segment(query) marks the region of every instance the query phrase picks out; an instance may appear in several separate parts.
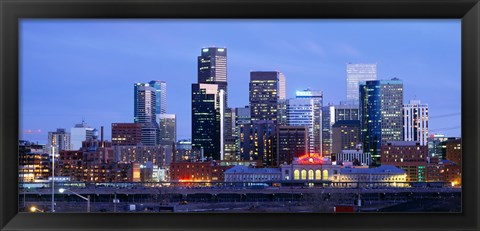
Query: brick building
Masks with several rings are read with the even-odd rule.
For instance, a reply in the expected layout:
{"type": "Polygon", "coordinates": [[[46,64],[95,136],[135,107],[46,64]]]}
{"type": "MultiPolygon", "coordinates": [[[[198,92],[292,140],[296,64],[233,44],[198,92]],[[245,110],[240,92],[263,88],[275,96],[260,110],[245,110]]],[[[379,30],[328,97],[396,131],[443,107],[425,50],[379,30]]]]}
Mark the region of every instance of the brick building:
{"type": "Polygon", "coordinates": [[[461,139],[455,139],[453,140],[448,140],[446,143],[446,159],[455,163],[460,166],[462,165],[461,156],[462,158],[461,143],[461,139]]]}
{"type": "Polygon", "coordinates": [[[402,169],[406,171],[407,177],[407,182],[425,182],[425,168],[427,164],[427,160],[428,150],[427,146],[422,146],[419,142],[411,141],[391,141],[381,146],[381,164],[392,165],[402,169]]]}
{"type": "Polygon", "coordinates": [[[175,162],[170,164],[170,180],[173,182],[224,182],[224,172],[234,166],[222,165],[216,162],[212,161],[213,162],[175,162]]]}
{"type": "Polygon", "coordinates": [[[438,158],[432,158],[429,162],[426,167],[426,182],[443,182],[450,183],[454,185],[461,185],[462,181],[461,180],[461,167],[454,162],[447,160],[441,160],[438,158]]]}

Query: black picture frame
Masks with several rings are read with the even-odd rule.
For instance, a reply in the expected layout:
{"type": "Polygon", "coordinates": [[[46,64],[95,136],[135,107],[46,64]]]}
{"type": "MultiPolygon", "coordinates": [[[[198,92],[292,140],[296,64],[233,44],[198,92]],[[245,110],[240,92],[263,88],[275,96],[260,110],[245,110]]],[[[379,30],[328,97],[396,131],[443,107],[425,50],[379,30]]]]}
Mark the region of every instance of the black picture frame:
{"type": "Polygon", "coordinates": [[[479,220],[479,172],[480,138],[479,134],[480,76],[480,5],[478,0],[278,0],[123,0],[0,0],[1,66],[0,91],[0,227],[4,230],[228,230],[480,230],[479,220]],[[370,18],[374,19],[393,18],[410,18],[414,19],[437,18],[456,18],[462,20],[462,62],[461,66],[462,76],[461,86],[463,171],[462,213],[414,213],[304,214],[275,213],[221,214],[146,214],[134,213],[130,214],[96,213],[71,214],[59,213],[18,213],[18,181],[17,162],[19,126],[19,27],[19,21],[23,18],[231,18],[306,18],[370,18]]]}

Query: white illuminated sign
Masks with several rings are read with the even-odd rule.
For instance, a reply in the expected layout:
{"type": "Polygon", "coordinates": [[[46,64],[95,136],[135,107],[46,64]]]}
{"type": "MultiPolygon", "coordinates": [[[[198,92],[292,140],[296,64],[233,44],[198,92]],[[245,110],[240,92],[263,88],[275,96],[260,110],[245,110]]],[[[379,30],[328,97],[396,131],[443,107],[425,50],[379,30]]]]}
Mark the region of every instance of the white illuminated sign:
{"type": "Polygon", "coordinates": [[[202,49],[203,52],[208,52],[210,50],[207,48],[202,49]]]}
{"type": "Polygon", "coordinates": [[[299,96],[311,96],[313,95],[312,92],[308,91],[296,91],[296,95],[299,96]]]}

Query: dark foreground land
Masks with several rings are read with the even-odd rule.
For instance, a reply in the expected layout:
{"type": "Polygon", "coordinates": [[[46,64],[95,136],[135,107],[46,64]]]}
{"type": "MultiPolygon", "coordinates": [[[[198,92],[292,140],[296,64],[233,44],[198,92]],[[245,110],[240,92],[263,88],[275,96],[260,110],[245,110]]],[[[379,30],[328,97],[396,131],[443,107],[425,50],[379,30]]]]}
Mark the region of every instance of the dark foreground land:
{"type": "MultiPolygon", "coordinates": [[[[352,206],[355,212],[461,212],[461,190],[451,189],[403,189],[347,190],[333,189],[329,190],[321,189],[304,189],[300,190],[252,190],[231,192],[227,191],[202,191],[194,190],[146,192],[141,190],[125,192],[120,191],[98,190],[92,193],[82,192],[84,196],[90,195],[90,212],[148,212],[152,213],[165,212],[215,212],[227,213],[258,212],[334,212],[334,206],[352,206]],[[119,203],[113,203],[114,199],[119,203]]],[[[31,207],[37,207],[38,211],[51,212],[51,194],[42,191],[28,192],[19,195],[19,205],[20,211],[29,212],[31,207]]],[[[55,212],[87,212],[87,202],[73,194],[55,194],[55,212]]]]}

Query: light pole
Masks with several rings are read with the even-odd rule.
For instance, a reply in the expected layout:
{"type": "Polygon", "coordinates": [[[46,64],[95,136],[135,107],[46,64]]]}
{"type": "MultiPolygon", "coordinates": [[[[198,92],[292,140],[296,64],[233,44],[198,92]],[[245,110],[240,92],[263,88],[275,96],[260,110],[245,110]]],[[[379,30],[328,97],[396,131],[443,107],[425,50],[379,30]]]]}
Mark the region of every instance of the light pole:
{"type": "Polygon", "coordinates": [[[52,195],[51,204],[52,212],[55,212],[54,206],[55,206],[54,194],[55,194],[54,186],[55,168],[55,147],[56,146],[52,145],[52,187],[51,185],[52,191],[52,195]]]}
{"type": "Polygon", "coordinates": [[[24,187],[23,192],[23,207],[26,208],[26,190],[24,187]]]}
{"type": "Polygon", "coordinates": [[[113,202],[114,204],[114,212],[117,212],[117,203],[119,203],[119,200],[117,198],[117,194],[115,191],[114,196],[113,202]]]}
{"type": "Polygon", "coordinates": [[[79,194],[73,191],[68,189],[60,188],[59,191],[61,193],[65,193],[63,192],[68,191],[83,199],[87,201],[87,212],[90,212],[90,195],[89,195],[86,197],[82,196],[79,194]]]}

